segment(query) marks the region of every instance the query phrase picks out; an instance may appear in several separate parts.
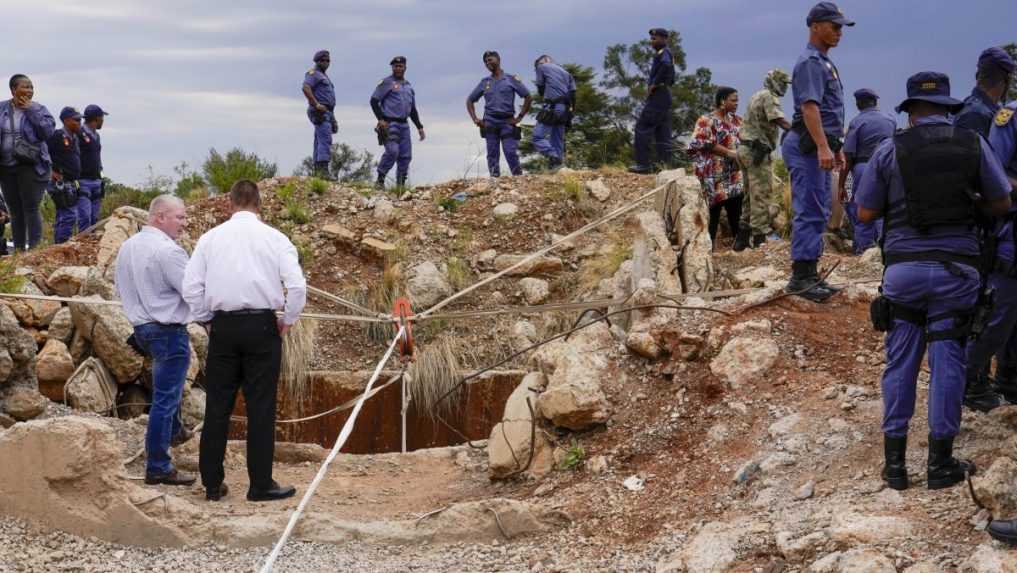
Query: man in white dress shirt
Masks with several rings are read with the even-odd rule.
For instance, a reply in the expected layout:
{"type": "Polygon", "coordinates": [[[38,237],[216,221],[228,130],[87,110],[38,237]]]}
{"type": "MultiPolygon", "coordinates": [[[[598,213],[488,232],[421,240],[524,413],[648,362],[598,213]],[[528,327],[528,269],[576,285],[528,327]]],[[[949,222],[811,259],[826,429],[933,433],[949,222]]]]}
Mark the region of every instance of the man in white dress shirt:
{"type": "Polygon", "coordinates": [[[199,466],[207,500],[216,501],[227,493],[223,466],[230,420],[238,390],[244,393],[247,417],[247,463],[249,479],[248,501],[266,501],[286,498],[296,494],[293,486],[281,486],[272,479],[277,386],[280,369],[282,337],[296,321],[305,303],[306,283],[299,264],[296,249],[286,236],[259,220],[260,196],[256,183],[241,179],[230,189],[231,219],[202,235],[185,270],[183,294],[197,322],[211,322],[209,347],[205,373],[207,400],[199,454],[199,466]],[[275,310],[283,309],[282,318],[276,318],[275,310]]]}
{"type": "Polygon", "coordinates": [[[170,195],[160,195],[150,203],[148,225],[121,245],[115,264],[115,285],[126,315],[134,328],[133,336],[138,348],[153,359],[153,391],[145,442],[147,455],[145,483],[150,484],[191,485],[197,480],[194,476],[177,471],[173,466],[169,451],[171,441],[186,435],[180,420],[179,411],[190,355],[189,337],[185,325],[190,319],[190,311],[182,296],[182,282],[188,259],[186,252],[175,242],[186,222],[186,210],[182,201],[170,195]]]}

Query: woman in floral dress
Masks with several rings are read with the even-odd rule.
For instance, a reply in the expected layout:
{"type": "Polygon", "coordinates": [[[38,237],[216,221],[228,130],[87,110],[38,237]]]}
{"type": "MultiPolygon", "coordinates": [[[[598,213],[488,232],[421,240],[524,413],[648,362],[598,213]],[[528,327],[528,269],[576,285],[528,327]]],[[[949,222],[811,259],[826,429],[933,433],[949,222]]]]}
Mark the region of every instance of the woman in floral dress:
{"type": "Polygon", "coordinates": [[[709,231],[711,238],[715,243],[721,210],[725,210],[731,231],[735,237],[738,233],[743,197],[742,174],[736,152],[742,120],[736,113],[738,105],[738,92],[732,87],[720,87],[715,96],[715,108],[711,113],[701,116],[697,121],[689,148],[694,161],[694,170],[701,183],[706,201],[709,206],[709,231]]]}

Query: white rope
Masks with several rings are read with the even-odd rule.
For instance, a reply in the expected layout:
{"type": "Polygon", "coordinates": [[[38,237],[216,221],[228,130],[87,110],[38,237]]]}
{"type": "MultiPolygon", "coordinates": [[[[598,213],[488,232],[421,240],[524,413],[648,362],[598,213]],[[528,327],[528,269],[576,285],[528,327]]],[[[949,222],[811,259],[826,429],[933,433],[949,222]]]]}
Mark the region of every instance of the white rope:
{"type": "Polygon", "coordinates": [[[671,181],[659,186],[639,197],[627,205],[622,206],[553,243],[549,246],[539,250],[525,257],[515,264],[460,291],[430,307],[429,309],[410,318],[418,320],[425,318],[454,301],[479,288],[496,280],[544,255],[562,245],[584,234],[597,227],[637,208],[643,201],[652,197],[669,185],[671,181]]]}
{"type": "Polygon", "coordinates": [[[376,367],[362,395],[347,419],[332,449],[309,486],[297,508],[292,515],[282,535],[275,545],[261,569],[261,573],[270,573],[283,547],[293,531],[302,514],[324,476],[326,475],[328,467],[334,459],[352,432],[354,424],[364,402],[381,373],[383,368],[390,358],[397,344],[405,332],[405,327],[401,327],[388,347],[386,352],[376,367]]]}
{"type": "MultiPolygon", "coordinates": [[[[4,298],[58,302],[65,302],[71,304],[78,304],[100,306],[122,306],[122,302],[91,298],[67,297],[45,295],[0,293],[0,298],[4,298]]],[[[313,313],[301,313],[298,317],[313,320],[385,323],[396,322],[391,318],[378,318],[366,316],[313,313]]],[[[277,315],[283,314],[277,311],[277,315]]]]}

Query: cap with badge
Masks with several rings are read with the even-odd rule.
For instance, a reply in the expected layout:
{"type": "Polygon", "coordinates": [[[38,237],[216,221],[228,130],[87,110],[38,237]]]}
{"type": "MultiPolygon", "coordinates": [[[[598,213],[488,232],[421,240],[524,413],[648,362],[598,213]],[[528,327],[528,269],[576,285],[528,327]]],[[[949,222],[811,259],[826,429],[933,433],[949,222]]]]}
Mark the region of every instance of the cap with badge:
{"type": "Polygon", "coordinates": [[[330,59],[330,54],[328,50],[319,50],[314,54],[313,61],[317,62],[324,59],[330,59]]]}
{"type": "Polygon", "coordinates": [[[671,35],[670,34],[667,29],[663,28],[651,28],[648,33],[651,36],[667,38],[671,35]]]}
{"type": "Polygon", "coordinates": [[[61,111],[58,118],[62,121],[66,119],[81,119],[81,114],[74,108],[70,106],[65,106],[61,111]]]}
{"type": "Polygon", "coordinates": [[[810,26],[815,23],[829,21],[844,26],[854,26],[855,22],[846,18],[838,6],[834,2],[818,2],[810,11],[806,20],[807,25],[810,26]]]}
{"type": "Polygon", "coordinates": [[[390,65],[395,65],[400,64],[404,65],[408,62],[404,56],[396,56],[390,61],[390,65]]]}
{"type": "Polygon", "coordinates": [[[95,104],[88,104],[84,109],[83,115],[85,119],[95,118],[110,115],[106,112],[99,106],[95,104]]]}
{"type": "Polygon", "coordinates": [[[915,73],[907,81],[907,98],[896,107],[897,112],[906,112],[909,104],[919,101],[923,101],[947,107],[951,113],[955,113],[963,107],[963,102],[950,96],[950,83],[949,78],[946,74],[930,71],[915,73]]]}
{"type": "Polygon", "coordinates": [[[875,99],[879,99],[878,94],[874,91],[870,89],[866,88],[862,88],[855,91],[853,95],[855,99],[864,99],[868,98],[875,99]]]}
{"type": "Polygon", "coordinates": [[[1017,63],[1006,51],[999,47],[990,47],[982,52],[979,57],[977,66],[979,70],[995,67],[1002,69],[1005,73],[1012,74],[1017,68],[1017,63]]]}

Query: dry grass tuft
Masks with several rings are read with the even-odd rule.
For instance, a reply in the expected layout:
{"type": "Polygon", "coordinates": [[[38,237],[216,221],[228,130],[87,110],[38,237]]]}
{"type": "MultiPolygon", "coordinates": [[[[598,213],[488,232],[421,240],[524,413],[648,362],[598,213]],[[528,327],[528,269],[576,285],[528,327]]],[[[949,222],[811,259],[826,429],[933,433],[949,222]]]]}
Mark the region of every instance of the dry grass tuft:
{"type": "Polygon", "coordinates": [[[406,372],[410,380],[409,389],[413,406],[418,413],[433,417],[437,414],[444,415],[449,414],[460,398],[461,387],[454,390],[461,377],[463,369],[461,359],[468,358],[469,350],[463,350],[451,336],[442,336],[432,342],[417,348],[415,359],[406,372]],[[438,400],[451,390],[452,394],[440,402],[438,400]]]}
{"type": "Polygon", "coordinates": [[[614,232],[607,235],[604,245],[607,245],[598,254],[583,265],[582,274],[580,281],[580,286],[583,292],[596,290],[601,280],[612,277],[618,270],[622,264],[632,256],[632,243],[619,232],[614,232]]]}
{"type": "Polygon", "coordinates": [[[317,322],[310,320],[298,320],[283,338],[280,377],[281,390],[288,405],[288,410],[298,415],[304,413],[304,407],[310,397],[310,362],[314,351],[317,328],[317,322]]]}

